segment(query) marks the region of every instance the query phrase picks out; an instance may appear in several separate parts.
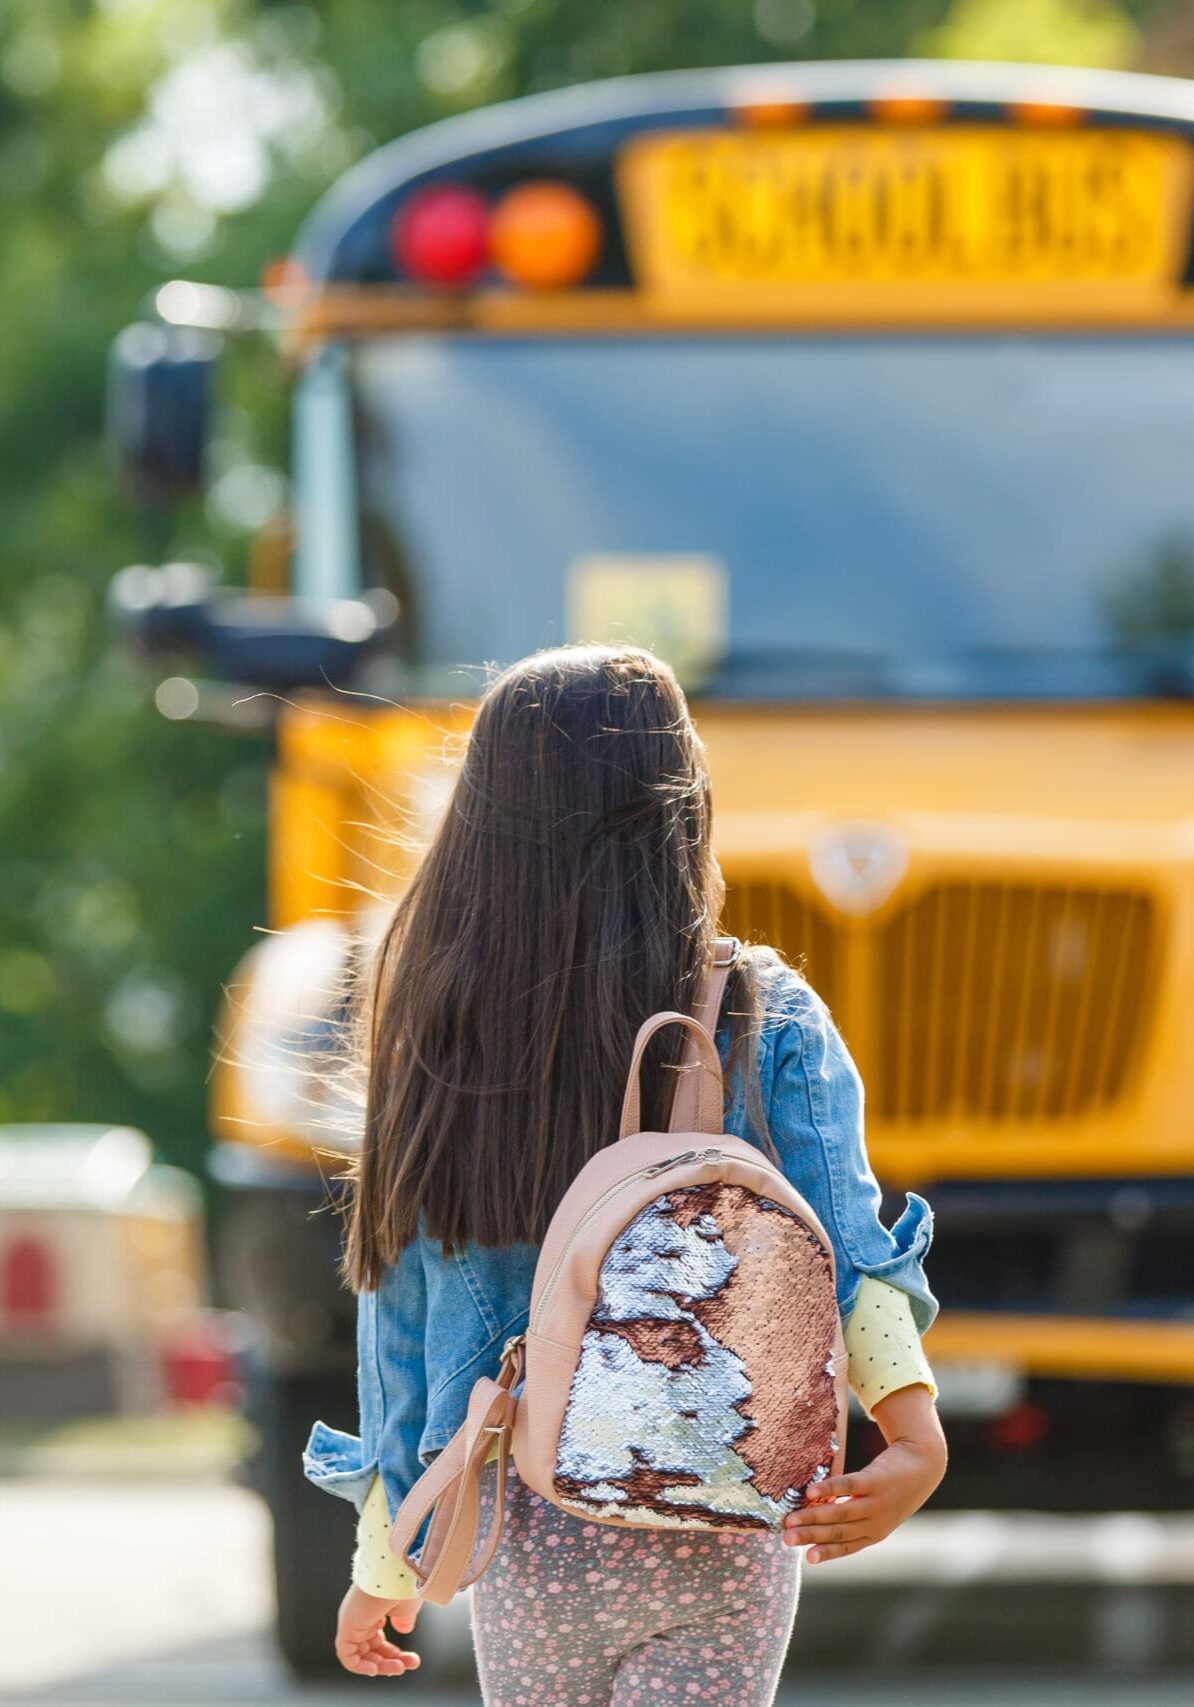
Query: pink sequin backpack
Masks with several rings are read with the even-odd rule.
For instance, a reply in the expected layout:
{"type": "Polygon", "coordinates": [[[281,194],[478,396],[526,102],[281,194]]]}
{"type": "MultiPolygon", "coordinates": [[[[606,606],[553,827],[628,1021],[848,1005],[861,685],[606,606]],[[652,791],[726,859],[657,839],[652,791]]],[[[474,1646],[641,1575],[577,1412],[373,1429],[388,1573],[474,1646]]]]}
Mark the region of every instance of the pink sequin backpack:
{"type": "Polygon", "coordinates": [[[527,1332],[506,1343],[497,1377],[477,1380],[463,1425],[410,1491],[393,1522],[390,1547],[411,1568],[424,1598],[443,1605],[487,1567],[500,1540],[509,1454],[523,1480],[546,1500],[591,1521],[640,1527],[739,1531],[776,1529],[810,1485],[841,1470],[845,1439],[846,1362],[836,1301],[832,1246],[814,1212],[760,1149],[723,1131],[723,1076],[712,1034],[738,944],[719,938],[694,1017],[666,1010],[649,1018],[636,1035],[618,1138],[583,1166],[554,1213],[537,1262],[527,1332]],[[641,1132],[639,1070],[648,1040],[669,1023],[684,1025],[690,1033],[667,1132],[641,1132]],[[480,1539],[480,1471],[492,1455],[499,1459],[495,1508],[488,1533],[480,1539]]]}

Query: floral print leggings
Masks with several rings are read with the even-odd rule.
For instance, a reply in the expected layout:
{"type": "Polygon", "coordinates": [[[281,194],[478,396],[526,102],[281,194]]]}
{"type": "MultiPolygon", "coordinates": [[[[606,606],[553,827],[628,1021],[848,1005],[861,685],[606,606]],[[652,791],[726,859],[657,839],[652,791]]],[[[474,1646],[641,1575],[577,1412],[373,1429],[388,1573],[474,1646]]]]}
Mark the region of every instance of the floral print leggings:
{"type": "MultiPolygon", "coordinates": [[[[507,1486],[507,1514],[503,1539],[493,1562],[473,1591],[473,1630],[481,1688],[486,1707],[646,1707],[646,1703],[717,1703],[719,1707],[767,1707],[772,1702],[796,1610],[800,1578],[800,1553],[773,1534],[629,1529],[593,1524],[559,1509],[530,1491],[511,1468],[507,1486]]],[[[489,1466],[482,1481],[483,1525],[487,1525],[495,1490],[496,1468],[489,1466]]]]}

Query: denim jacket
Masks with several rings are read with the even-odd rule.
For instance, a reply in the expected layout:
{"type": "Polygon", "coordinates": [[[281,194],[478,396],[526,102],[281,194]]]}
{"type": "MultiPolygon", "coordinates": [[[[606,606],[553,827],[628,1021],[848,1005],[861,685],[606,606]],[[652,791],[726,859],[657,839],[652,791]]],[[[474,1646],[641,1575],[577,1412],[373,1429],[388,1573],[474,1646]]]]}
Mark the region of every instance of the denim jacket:
{"type": "MultiPolygon", "coordinates": [[[[488,1248],[472,1245],[447,1258],[438,1243],[422,1235],[406,1246],[375,1292],[361,1294],[358,1304],[358,1393],[361,1435],[356,1437],[315,1422],[304,1456],[304,1473],[312,1483],[361,1507],[376,1474],[381,1473],[391,1512],[464,1419],[471,1387],[479,1376],[496,1373],[503,1342],[526,1329],[537,1246],[488,1248]]],[[[904,1210],[890,1230],[879,1220],[881,1193],[866,1156],[863,1132],[863,1089],[859,1074],[823,1002],[807,984],[777,959],[758,957],[766,1019],[757,1045],[761,1096],[783,1172],[820,1218],[834,1247],[838,1309],[848,1318],[863,1275],[873,1276],[907,1293],[918,1328],[924,1332],[938,1311],[921,1263],[932,1237],[932,1210],[923,1197],[909,1191],[904,1210]]],[[[748,1117],[739,1074],[729,1080],[724,1129],[762,1147],[748,1117]]],[[[715,1038],[724,1067],[730,1042],[724,1019],[715,1038]]]]}

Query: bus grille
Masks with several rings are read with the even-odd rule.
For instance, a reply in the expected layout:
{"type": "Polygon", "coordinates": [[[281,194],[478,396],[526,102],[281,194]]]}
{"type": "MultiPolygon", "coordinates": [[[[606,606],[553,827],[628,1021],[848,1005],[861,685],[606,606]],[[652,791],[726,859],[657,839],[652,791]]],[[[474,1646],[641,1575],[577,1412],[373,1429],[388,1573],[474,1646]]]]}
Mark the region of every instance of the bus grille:
{"type": "Polygon", "coordinates": [[[783,885],[748,883],[730,888],[726,926],[743,937],[773,942],[804,970],[835,1013],[867,1081],[869,1111],[881,1119],[907,1122],[1052,1120],[1095,1113],[1122,1095],[1149,1024],[1158,933],[1154,903],[1141,893],[1073,887],[942,882],[875,922],[831,921],[810,901],[783,885]]]}
{"type": "Polygon", "coordinates": [[[818,908],[797,891],[787,886],[763,881],[751,881],[727,885],[727,901],[722,927],[745,941],[767,943],[782,951],[794,967],[800,970],[836,1015],[838,1010],[838,983],[835,976],[840,964],[835,942],[835,927],[818,908]]]}

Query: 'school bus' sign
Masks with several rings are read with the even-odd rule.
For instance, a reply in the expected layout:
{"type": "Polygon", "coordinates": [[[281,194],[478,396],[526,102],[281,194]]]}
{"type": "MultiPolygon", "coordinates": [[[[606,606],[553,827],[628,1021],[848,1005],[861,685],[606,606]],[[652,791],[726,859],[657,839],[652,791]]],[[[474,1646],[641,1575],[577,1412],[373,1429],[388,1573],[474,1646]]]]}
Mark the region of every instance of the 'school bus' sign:
{"type": "Polygon", "coordinates": [[[882,287],[903,283],[1018,284],[1060,281],[1153,284],[1173,281],[1183,261],[1191,190],[1191,149],[1185,138],[1123,129],[1030,132],[989,124],[906,130],[857,125],[827,125],[787,131],[699,131],[639,138],[623,152],[620,178],[641,282],[664,297],[706,296],[710,289],[862,283],[882,287]]]}

